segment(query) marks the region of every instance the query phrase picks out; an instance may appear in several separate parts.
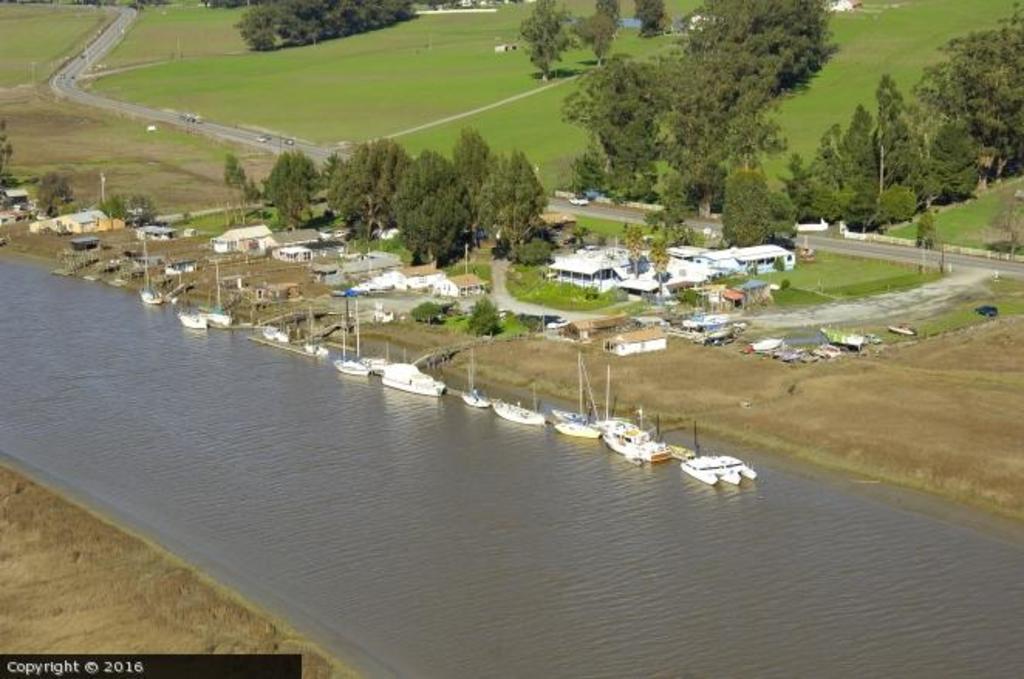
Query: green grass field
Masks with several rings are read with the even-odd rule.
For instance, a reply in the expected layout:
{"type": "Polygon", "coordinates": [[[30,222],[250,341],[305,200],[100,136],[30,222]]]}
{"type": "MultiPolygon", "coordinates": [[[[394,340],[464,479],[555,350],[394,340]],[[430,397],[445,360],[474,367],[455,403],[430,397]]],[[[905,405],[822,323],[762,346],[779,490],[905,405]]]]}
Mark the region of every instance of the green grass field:
{"type": "Polygon", "coordinates": [[[1015,0],[866,0],[861,11],[836,15],[831,25],[839,50],[804,91],[793,94],[782,103],[777,118],[789,143],[789,151],[772,160],[767,167],[769,174],[784,173],[785,158],[794,150],[808,157],[813,154],[822,135],[833,123],[847,125],[857,104],[864,104],[871,111],[875,111],[874,94],[880,77],[884,72],[892,75],[906,96],[919,80],[926,66],[941,60],[940,48],[955,36],[990,27],[1011,14],[1015,0]]]}
{"type": "Polygon", "coordinates": [[[507,287],[510,293],[519,300],[561,310],[578,311],[590,311],[607,307],[624,300],[625,296],[618,291],[599,293],[595,290],[574,285],[547,280],[544,276],[542,268],[517,265],[508,270],[507,287]]]}
{"type": "MultiPolygon", "coordinates": [[[[936,214],[936,228],[938,243],[985,249],[994,241],[998,239],[998,235],[992,228],[992,224],[1006,199],[1024,186],[1024,178],[1005,182],[994,187],[974,200],[942,210],[936,214]]],[[[908,224],[888,230],[887,235],[916,241],[917,230],[915,224],[908,224]]]]}
{"type": "Polygon", "coordinates": [[[0,5],[0,87],[10,87],[24,84],[44,82],[59,64],[62,58],[70,54],[105,23],[107,14],[92,8],[78,7],[73,8],[5,5],[0,5]]]}
{"type": "Polygon", "coordinates": [[[772,283],[781,284],[784,279],[790,280],[790,288],[773,293],[776,303],[785,306],[816,304],[841,299],[850,299],[912,288],[939,278],[936,272],[918,273],[917,268],[876,260],[850,257],[824,252],[818,252],[814,263],[799,263],[792,271],[771,273],[757,276],[757,278],[772,283]]]}

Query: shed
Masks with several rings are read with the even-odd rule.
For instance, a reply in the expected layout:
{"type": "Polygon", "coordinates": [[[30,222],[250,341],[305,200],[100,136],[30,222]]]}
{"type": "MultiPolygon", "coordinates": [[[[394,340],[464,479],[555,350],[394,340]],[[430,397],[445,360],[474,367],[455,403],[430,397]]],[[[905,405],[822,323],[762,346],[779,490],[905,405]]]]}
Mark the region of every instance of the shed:
{"type": "Polygon", "coordinates": [[[9,189],[0,189],[0,196],[2,196],[4,202],[12,207],[21,207],[28,206],[29,202],[29,195],[27,191],[22,189],[7,188],[9,189]]]}
{"type": "Polygon", "coordinates": [[[738,286],[739,291],[744,295],[744,305],[766,303],[770,303],[772,300],[771,290],[769,284],[764,281],[756,279],[751,279],[738,286]]]}
{"type": "Polygon", "coordinates": [[[169,262],[165,268],[165,274],[169,276],[177,275],[181,275],[185,273],[190,273],[196,271],[198,267],[197,261],[194,259],[182,259],[169,262]]]}
{"type": "Polygon", "coordinates": [[[599,318],[578,320],[570,323],[563,329],[562,334],[571,339],[582,342],[590,341],[597,334],[603,331],[610,331],[615,329],[627,322],[627,318],[622,315],[599,318]]]}
{"type": "Polygon", "coordinates": [[[174,239],[177,235],[177,231],[175,228],[158,225],[147,225],[135,229],[135,235],[138,240],[154,240],[165,241],[174,239]]]}
{"type": "Polygon", "coordinates": [[[412,266],[404,268],[400,271],[400,279],[395,286],[397,289],[420,290],[426,290],[441,282],[445,277],[444,272],[437,269],[435,264],[424,264],[426,265],[412,266]]]}
{"type": "Polygon", "coordinates": [[[272,257],[282,262],[301,263],[311,261],[313,256],[312,250],[304,246],[287,246],[277,248],[272,251],[272,257]]]}
{"type": "Polygon", "coordinates": [[[255,287],[254,290],[256,301],[260,302],[283,301],[301,298],[301,296],[299,284],[294,282],[284,282],[280,283],[275,283],[263,284],[255,287]]]}
{"type": "Polygon", "coordinates": [[[70,246],[73,251],[84,251],[98,248],[100,244],[100,239],[95,236],[82,236],[69,239],[70,246]]]}
{"type": "Polygon", "coordinates": [[[258,254],[263,254],[272,241],[270,229],[265,225],[255,225],[231,229],[216,237],[211,240],[214,251],[219,254],[234,252],[244,252],[258,254]]]}
{"type": "Polygon", "coordinates": [[[617,355],[622,356],[665,350],[667,346],[667,336],[661,328],[651,327],[618,335],[605,342],[605,350],[617,355]]]}

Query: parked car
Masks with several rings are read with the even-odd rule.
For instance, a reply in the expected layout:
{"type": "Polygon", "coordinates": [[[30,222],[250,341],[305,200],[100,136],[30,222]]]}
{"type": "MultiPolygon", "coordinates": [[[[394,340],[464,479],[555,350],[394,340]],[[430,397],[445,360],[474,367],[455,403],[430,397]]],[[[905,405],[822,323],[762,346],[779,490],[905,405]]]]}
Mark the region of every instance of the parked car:
{"type": "Polygon", "coordinates": [[[985,317],[990,318],[995,318],[999,316],[998,308],[992,305],[983,305],[975,308],[975,312],[985,317]]]}
{"type": "Polygon", "coordinates": [[[270,141],[270,137],[266,135],[260,135],[257,140],[261,143],[267,143],[270,141]]]}
{"type": "Polygon", "coordinates": [[[577,195],[569,199],[570,204],[577,206],[585,206],[590,204],[590,200],[584,196],[577,195]]]}
{"type": "Polygon", "coordinates": [[[294,146],[295,144],[295,140],[290,138],[284,140],[284,144],[290,146],[294,146]]]}
{"type": "Polygon", "coordinates": [[[561,317],[555,317],[546,323],[546,328],[550,330],[555,330],[563,328],[569,326],[569,321],[561,317]]]}

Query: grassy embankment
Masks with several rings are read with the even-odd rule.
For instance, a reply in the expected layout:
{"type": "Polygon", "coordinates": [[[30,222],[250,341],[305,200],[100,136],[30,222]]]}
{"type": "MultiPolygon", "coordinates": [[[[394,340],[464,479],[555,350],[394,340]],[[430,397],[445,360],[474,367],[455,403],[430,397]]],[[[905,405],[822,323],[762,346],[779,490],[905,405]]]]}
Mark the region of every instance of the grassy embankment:
{"type": "Polygon", "coordinates": [[[793,270],[759,275],[755,278],[782,285],[784,280],[789,280],[789,288],[773,292],[775,303],[781,306],[809,305],[841,300],[852,299],[913,288],[939,278],[938,272],[930,270],[922,273],[914,266],[897,264],[879,260],[851,257],[825,252],[817,252],[815,262],[798,263],[793,270]]]}
{"type": "Polygon", "coordinates": [[[624,296],[615,290],[600,293],[594,289],[548,280],[545,276],[545,269],[541,267],[514,265],[509,267],[506,282],[509,293],[521,301],[545,306],[550,308],[569,311],[592,311],[610,306],[618,302],[624,301],[624,296]]]}
{"type": "Polygon", "coordinates": [[[22,85],[44,83],[65,57],[69,56],[106,22],[107,14],[94,8],[84,7],[71,8],[6,5],[0,7],[0,89],[22,85]]]}
{"type": "Polygon", "coordinates": [[[142,653],[302,653],[303,675],[306,679],[357,676],[355,672],[303,639],[269,613],[254,608],[159,547],[116,526],[14,472],[0,467],[0,530],[5,537],[0,558],[0,635],[5,649],[28,653],[142,653]]]}
{"type": "MultiPolygon", "coordinates": [[[[242,11],[175,7],[149,9],[105,65],[112,68],[155,62],[167,62],[98,79],[95,89],[117,97],[180,110],[194,110],[206,117],[286,133],[324,143],[361,140],[396,133],[543,87],[525,53],[494,54],[496,44],[516,41],[520,22],[531,8],[527,5],[501,7],[496,14],[425,16],[381,31],[273,53],[237,55],[241,47],[234,27],[242,11]],[[180,39],[182,59],[177,58],[180,39]]],[[[511,134],[499,125],[478,124],[479,115],[446,125],[442,143],[411,141],[431,138],[411,134],[409,148],[415,152],[427,146],[447,150],[459,128],[477,125],[498,149],[523,148],[540,167],[548,184],[584,142],[582,132],[561,122],[561,103],[574,85],[558,80],[553,88],[489,112],[517,128],[511,134]]],[[[640,39],[635,30],[622,30],[614,51],[643,56],[671,47],[673,38],[640,39]]],[[[565,76],[593,67],[592,56],[582,48],[567,53],[560,67],[565,76]]],[[[590,0],[570,0],[566,5],[578,15],[594,11],[590,0]]],[[[676,15],[697,5],[696,0],[677,0],[669,5],[676,15]]]]}
{"type": "MultiPolygon", "coordinates": [[[[1000,235],[993,225],[1006,200],[1012,197],[1016,191],[1024,188],[1024,179],[1017,178],[997,184],[973,200],[946,208],[940,208],[935,216],[936,234],[937,243],[984,249],[1001,249],[1005,251],[1005,247],[1000,247],[1000,235]]],[[[886,235],[916,241],[917,233],[917,226],[912,223],[889,229],[886,235]]]]}

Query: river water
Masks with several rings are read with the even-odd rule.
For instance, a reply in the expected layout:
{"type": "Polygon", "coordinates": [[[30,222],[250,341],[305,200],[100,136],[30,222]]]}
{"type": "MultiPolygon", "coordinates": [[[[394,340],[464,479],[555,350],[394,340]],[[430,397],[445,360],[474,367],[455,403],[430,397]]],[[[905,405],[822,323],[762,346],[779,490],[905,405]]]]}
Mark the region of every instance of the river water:
{"type": "Polygon", "coordinates": [[[248,342],[241,333],[188,334],[169,310],[142,308],[136,297],[104,286],[50,276],[36,265],[0,260],[0,451],[21,465],[152,537],[296,625],[372,674],[437,677],[846,676],[1017,676],[1024,663],[1024,543],[916,512],[842,484],[810,478],[755,455],[762,479],[741,489],[714,490],[682,477],[676,464],[637,469],[595,442],[572,442],[468,409],[455,399],[432,401],[338,375],[330,368],[248,342]]]}

